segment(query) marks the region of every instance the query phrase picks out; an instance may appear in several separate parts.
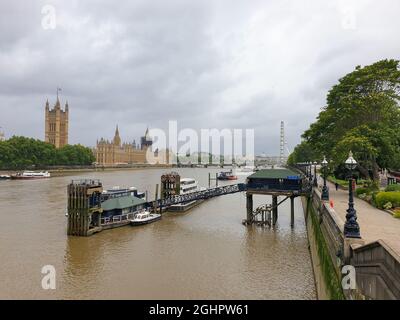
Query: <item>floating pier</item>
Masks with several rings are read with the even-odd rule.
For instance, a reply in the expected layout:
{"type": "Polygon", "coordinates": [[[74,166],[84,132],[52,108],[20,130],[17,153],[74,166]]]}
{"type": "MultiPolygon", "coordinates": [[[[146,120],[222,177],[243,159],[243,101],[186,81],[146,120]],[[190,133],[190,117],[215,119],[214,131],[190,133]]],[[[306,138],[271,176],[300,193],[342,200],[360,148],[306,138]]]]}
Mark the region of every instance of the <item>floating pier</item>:
{"type": "MultiPolygon", "coordinates": [[[[248,177],[246,183],[232,184],[184,194],[180,194],[180,175],[175,172],[161,176],[161,198],[156,197],[154,201],[147,201],[137,198],[129,191],[111,195],[104,195],[102,183],[98,180],[74,180],[68,186],[68,235],[79,236],[88,236],[105,229],[126,225],[134,216],[136,211],[144,209],[155,211],[177,204],[188,204],[219,196],[241,192],[246,192],[246,217],[243,224],[276,225],[278,218],[278,206],[290,198],[290,208],[291,226],[294,227],[294,199],[299,196],[308,195],[311,189],[310,183],[299,174],[287,169],[265,169],[257,172],[248,177]],[[272,203],[253,209],[253,197],[255,195],[272,195],[272,203]],[[123,208],[130,208],[129,212],[122,212],[123,208]],[[112,218],[106,215],[112,211],[112,218]],[[285,196],[279,201],[278,196],[285,196]],[[117,215],[113,212],[118,209],[117,215]]],[[[156,190],[158,195],[158,184],[156,190]]]]}

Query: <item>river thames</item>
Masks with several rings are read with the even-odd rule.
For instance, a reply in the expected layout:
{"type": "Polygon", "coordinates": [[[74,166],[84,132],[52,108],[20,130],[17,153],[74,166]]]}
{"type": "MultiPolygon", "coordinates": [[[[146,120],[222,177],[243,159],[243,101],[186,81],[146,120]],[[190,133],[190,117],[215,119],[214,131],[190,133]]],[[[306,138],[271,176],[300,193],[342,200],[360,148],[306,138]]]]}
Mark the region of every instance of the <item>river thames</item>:
{"type": "MultiPolygon", "coordinates": [[[[22,181],[0,181],[0,299],[210,299],[317,299],[301,201],[297,197],[295,201],[295,228],[290,227],[290,201],[286,202],[279,207],[279,218],[275,230],[256,226],[244,226],[240,223],[246,214],[245,194],[239,193],[210,199],[185,213],[166,213],[160,221],[149,225],[134,227],[127,226],[102,232],[90,237],[67,237],[66,232],[66,186],[72,179],[96,178],[101,180],[105,188],[135,186],[140,191],[148,190],[150,199],[154,199],[155,187],[163,173],[170,171],[165,169],[145,169],[81,173],[42,180],[22,181]],[[41,285],[42,277],[41,270],[44,265],[53,265],[56,270],[56,290],[44,290],[41,285]]],[[[208,172],[216,173],[217,169],[173,169],[183,176],[197,179],[202,187],[208,187],[208,172]]],[[[254,196],[254,207],[271,201],[267,196],[254,196]]],[[[239,176],[238,182],[244,181],[245,176],[239,176]]]]}

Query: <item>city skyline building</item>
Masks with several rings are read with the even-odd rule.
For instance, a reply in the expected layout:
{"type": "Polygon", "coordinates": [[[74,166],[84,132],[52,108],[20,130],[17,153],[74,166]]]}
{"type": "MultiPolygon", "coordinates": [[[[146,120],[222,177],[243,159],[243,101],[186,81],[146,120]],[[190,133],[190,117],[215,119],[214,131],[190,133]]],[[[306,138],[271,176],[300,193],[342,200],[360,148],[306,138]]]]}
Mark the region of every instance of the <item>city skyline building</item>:
{"type": "Polygon", "coordinates": [[[119,128],[117,124],[113,139],[110,141],[102,138],[96,142],[96,147],[94,148],[94,152],[96,159],[96,163],[99,165],[131,164],[134,163],[147,163],[146,156],[147,150],[152,147],[152,140],[149,134],[149,130],[147,127],[145,134],[141,138],[141,143],[137,144],[135,139],[132,143],[122,142],[120,135],[119,128]]]}
{"type": "Polygon", "coordinates": [[[67,100],[63,111],[61,105],[61,104],[57,93],[57,99],[54,106],[51,110],[48,99],[47,99],[45,107],[45,142],[52,144],[57,148],[60,148],[68,144],[69,106],[67,100]]]}

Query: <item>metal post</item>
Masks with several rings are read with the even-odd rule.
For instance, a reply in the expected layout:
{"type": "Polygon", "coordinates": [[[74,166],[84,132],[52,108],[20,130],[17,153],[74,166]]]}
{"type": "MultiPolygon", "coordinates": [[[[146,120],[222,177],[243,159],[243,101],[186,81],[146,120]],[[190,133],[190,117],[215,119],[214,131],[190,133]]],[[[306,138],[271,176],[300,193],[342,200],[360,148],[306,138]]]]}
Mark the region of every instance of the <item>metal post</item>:
{"type": "Polygon", "coordinates": [[[290,197],[291,211],[291,227],[294,227],[294,201],[295,197],[293,196],[290,197]]]}
{"type": "Polygon", "coordinates": [[[315,161],[314,166],[314,179],[313,183],[314,187],[318,187],[317,172],[317,164],[315,161]]]}
{"type": "Polygon", "coordinates": [[[157,212],[157,208],[158,192],[159,186],[160,185],[156,184],[155,197],[154,207],[154,211],[157,212]]]}
{"type": "Polygon", "coordinates": [[[306,162],[305,170],[305,174],[308,179],[309,176],[309,169],[308,162],[306,162]]]}
{"type": "Polygon", "coordinates": [[[329,192],[328,188],[326,184],[326,166],[324,166],[323,171],[323,176],[324,184],[322,190],[321,199],[327,201],[329,201],[329,192]]]}
{"type": "Polygon", "coordinates": [[[278,200],[277,196],[272,196],[273,215],[273,225],[275,225],[277,221],[278,217],[278,200]]]}
{"type": "Polygon", "coordinates": [[[349,180],[349,200],[347,212],[346,217],[346,221],[344,227],[344,233],[345,237],[352,238],[361,238],[360,233],[360,229],[357,220],[356,210],[354,208],[353,187],[353,184],[352,171],[349,180]]]}
{"type": "Polygon", "coordinates": [[[252,223],[253,221],[253,198],[252,194],[246,193],[246,199],[247,217],[247,223],[252,223]]]}

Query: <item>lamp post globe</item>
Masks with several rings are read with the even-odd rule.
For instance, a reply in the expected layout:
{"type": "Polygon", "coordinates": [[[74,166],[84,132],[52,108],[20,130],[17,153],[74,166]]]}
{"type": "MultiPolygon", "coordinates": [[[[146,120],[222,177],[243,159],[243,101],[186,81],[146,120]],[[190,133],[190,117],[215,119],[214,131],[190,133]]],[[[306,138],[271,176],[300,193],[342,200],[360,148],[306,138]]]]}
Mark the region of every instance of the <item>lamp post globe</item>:
{"type": "Polygon", "coordinates": [[[357,167],[357,163],[355,159],[354,160],[352,151],[349,152],[349,156],[348,158],[345,162],[345,165],[347,169],[349,169],[351,174],[352,174],[352,170],[353,170],[357,167]]]}
{"type": "Polygon", "coordinates": [[[345,225],[344,226],[344,233],[345,237],[352,238],[361,238],[360,233],[360,229],[357,220],[356,210],[354,208],[353,185],[352,171],[357,168],[357,163],[353,156],[352,152],[350,150],[349,156],[345,163],[346,168],[350,170],[349,185],[349,199],[345,225]]]}
{"type": "Polygon", "coordinates": [[[323,170],[323,180],[324,182],[322,190],[321,199],[327,201],[329,200],[329,192],[328,188],[326,184],[326,171],[328,163],[325,156],[324,156],[323,160],[321,163],[323,170]]]}

